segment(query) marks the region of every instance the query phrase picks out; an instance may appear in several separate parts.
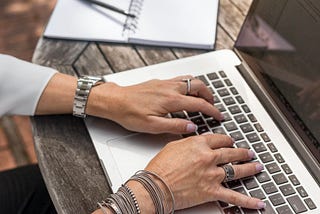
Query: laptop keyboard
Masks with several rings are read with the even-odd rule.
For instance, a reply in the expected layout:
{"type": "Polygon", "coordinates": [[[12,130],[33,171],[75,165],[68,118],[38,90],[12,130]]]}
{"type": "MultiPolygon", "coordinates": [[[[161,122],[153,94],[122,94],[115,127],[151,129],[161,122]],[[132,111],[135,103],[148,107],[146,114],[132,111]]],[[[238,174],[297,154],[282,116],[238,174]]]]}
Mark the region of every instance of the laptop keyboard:
{"type": "Polygon", "coordinates": [[[178,112],[170,114],[172,117],[188,119],[199,126],[196,133],[186,134],[185,137],[201,134],[207,132],[226,134],[235,139],[235,144],[237,148],[244,148],[253,150],[256,154],[256,158],[251,161],[259,161],[264,164],[265,169],[257,175],[241,179],[228,182],[224,184],[227,187],[243,194],[258,198],[266,202],[267,208],[260,210],[253,210],[242,208],[223,202],[218,202],[225,214],[271,214],[276,213],[280,214],[303,213],[317,208],[308,194],[292,171],[289,165],[278,151],[270,138],[236,89],[228,78],[224,71],[219,71],[196,77],[204,82],[214,96],[215,105],[225,117],[224,121],[220,122],[207,115],[197,112],[178,112]]]}

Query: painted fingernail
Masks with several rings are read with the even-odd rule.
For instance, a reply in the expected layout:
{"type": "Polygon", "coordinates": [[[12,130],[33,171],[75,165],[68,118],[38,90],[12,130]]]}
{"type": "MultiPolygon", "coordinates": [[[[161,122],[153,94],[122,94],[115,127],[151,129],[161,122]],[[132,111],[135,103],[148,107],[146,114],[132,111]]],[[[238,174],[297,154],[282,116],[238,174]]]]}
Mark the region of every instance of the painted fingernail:
{"type": "Polygon", "coordinates": [[[258,210],[259,209],[267,208],[266,207],[266,203],[261,201],[257,203],[258,210]]]}
{"type": "Polygon", "coordinates": [[[192,123],[188,123],[187,126],[187,132],[195,132],[197,130],[198,126],[192,123]]]}
{"type": "Polygon", "coordinates": [[[255,155],[253,151],[251,150],[249,150],[248,153],[250,159],[253,159],[255,155]]]}
{"type": "Polygon", "coordinates": [[[263,170],[264,168],[265,167],[261,164],[259,162],[256,166],[256,170],[259,172],[263,170]]]}

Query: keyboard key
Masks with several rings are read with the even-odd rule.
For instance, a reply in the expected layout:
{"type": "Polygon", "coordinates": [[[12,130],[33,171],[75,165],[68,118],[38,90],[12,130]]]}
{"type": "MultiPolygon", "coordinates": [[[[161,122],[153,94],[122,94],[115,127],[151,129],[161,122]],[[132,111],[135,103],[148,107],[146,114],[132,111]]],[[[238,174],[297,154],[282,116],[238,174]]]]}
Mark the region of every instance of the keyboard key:
{"type": "Polygon", "coordinates": [[[240,181],[241,180],[233,180],[228,182],[227,183],[228,187],[234,189],[232,188],[238,187],[242,185],[240,181]]]}
{"type": "Polygon", "coordinates": [[[227,105],[231,105],[235,104],[235,100],[231,97],[225,97],[227,98],[223,98],[223,102],[225,103],[225,105],[229,106],[227,105]]]}
{"type": "Polygon", "coordinates": [[[222,113],[224,117],[224,120],[222,120],[226,122],[227,121],[233,120],[232,119],[229,113],[225,112],[223,113],[222,113]]]}
{"type": "Polygon", "coordinates": [[[245,133],[247,133],[253,131],[253,126],[252,128],[251,124],[247,123],[247,124],[240,125],[241,130],[245,133]]]}
{"type": "Polygon", "coordinates": [[[243,104],[244,102],[244,101],[240,95],[235,97],[236,99],[239,104],[243,104]]]}
{"type": "Polygon", "coordinates": [[[260,210],[262,214],[276,214],[276,213],[269,202],[270,201],[265,201],[266,205],[266,208],[260,210]]]}
{"type": "Polygon", "coordinates": [[[243,105],[241,106],[244,112],[247,113],[251,112],[250,108],[246,105],[243,105]]]}
{"type": "Polygon", "coordinates": [[[264,131],[263,127],[259,124],[261,123],[257,123],[253,125],[255,126],[255,127],[258,132],[260,132],[264,131]]]}
{"type": "Polygon", "coordinates": [[[272,143],[271,143],[267,144],[267,145],[271,152],[273,152],[273,153],[278,151],[274,144],[272,143]]]}
{"type": "Polygon", "coordinates": [[[263,133],[260,135],[261,137],[264,141],[265,142],[270,142],[271,141],[269,137],[266,133],[263,133]]]}
{"type": "Polygon", "coordinates": [[[223,89],[217,90],[218,94],[222,97],[230,95],[229,91],[225,88],[223,89]]]}
{"type": "Polygon", "coordinates": [[[187,117],[183,111],[179,112],[170,113],[172,114],[170,115],[174,118],[180,118],[184,119],[187,118],[187,117]]]}
{"type": "Polygon", "coordinates": [[[268,152],[265,153],[261,154],[260,153],[259,157],[263,163],[265,163],[270,162],[274,160],[270,153],[268,152]]]}
{"type": "Polygon", "coordinates": [[[195,124],[199,126],[204,125],[205,125],[205,122],[201,116],[198,117],[192,118],[191,117],[191,121],[195,124]]]}
{"type": "Polygon", "coordinates": [[[251,196],[257,198],[261,199],[265,199],[266,197],[261,189],[256,189],[258,190],[254,190],[250,192],[249,192],[251,196]]]}
{"type": "Polygon", "coordinates": [[[257,122],[257,121],[256,117],[252,114],[249,114],[247,115],[251,122],[257,122]]]}
{"type": "Polygon", "coordinates": [[[292,183],[292,184],[296,186],[296,185],[300,185],[300,183],[296,176],[295,175],[291,175],[290,174],[289,179],[292,183]]]}
{"type": "Polygon", "coordinates": [[[222,104],[218,104],[214,106],[220,111],[221,112],[227,111],[226,110],[222,104]]]}
{"type": "Polygon", "coordinates": [[[215,103],[220,103],[221,102],[218,96],[216,95],[214,95],[214,103],[217,104],[215,103]]]}
{"type": "Polygon", "coordinates": [[[270,174],[271,174],[281,171],[281,170],[277,163],[274,162],[266,165],[265,166],[266,168],[270,174]]]}
{"type": "Polygon", "coordinates": [[[255,176],[260,183],[263,183],[271,180],[271,179],[267,173],[265,172],[261,172],[255,175],[255,176]]]}
{"type": "Polygon", "coordinates": [[[255,188],[258,187],[258,184],[253,177],[245,179],[244,178],[243,182],[246,188],[246,189],[250,190],[255,188]]]}
{"type": "Polygon", "coordinates": [[[237,106],[232,106],[228,108],[231,113],[232,114],[236,114],[241,112],[241,109],[237,106]]]}
{"type": "Polygon", "coordinates": [[[296,189],[302,198],[303,197],[307,197],[308,195],[308,194],[302,186],[298,187],[296,189]]]}
{"type": "Polygon", "coordinates": [[[226,129],[226,130],[230,132],[231,131],[237,130],[238,129],[236,124],[233,122],[227,122],[229,123],[225,123],[224,126],[226,129]]]}
{"type": "Polygon", "coordinates": [[[237,88],[231,87],[230,90],[233,95],[237,95],[238,93],[239,92],[235,89],[237,88]]]}
{"type": "Polygon", "coordinates": [[[272,176],[277,185],[282,184],[288,182],[288,181],[284,174],[282,173],[277,174],[272,176]]]}
{"type": "Polygon", "coordinates": [[[217,81],[212,82],[212,85],[215,86],[213,87],[217,89],[220,88],[224,87],[224,85],[222,81],[221,80],[217,80],[217,81]]]}
{"type": "Polygon", "coordinates": [[[232,86],[232,82],[228,79],[226,79],[224,80],[227,86],[232,86]]]}
{"type": "Polygon", "coordinates": [[[291,174],[292,172],[291,168],[286,164],[281,165],[282,168],[286,174],[291,174]]]}
{"type": "Polygon", "coordinates": [[[306,198],[308,199],[304,199],[304,200],[306,204],[309,208],[309,209],[313,210],[311,209],[316,209],[317,208],[315,204],[314,203],[311,198],[306,198]]]}
{"type": "Polygon", "coordinates": [[[243,212],[243,213],[248,214],[259,214],[259,212],[257,210],[245,208],[241,208],[243,212]]]}
{"type": "Polygon", "coordinates": [[[198,134],[200,135],[204,133],[209,132],[209,128],[206,126],[199,126],[197,130],[198,134]]]}
{"type": "Polygon", "coordinates": [[[278,213],[279,214],[293,214],[293,213],[289,207],[288,205],[285,205],[277,208],[276,209],[278,213]]]}
{"type": "Polygon", "coordinates": [[[223,128],[220,127],[212,129],[212,132],[216,134],[222,134],[226,135],[226,133],[223,128]]]}
{"type": "Polygon", "coordinates": [[[270,183],[263,184],[262,187],[267,194],[269,194],[273,193],[278,192],[278,190],[273,182],[268,182],[270,183]]]}
{"type": "Polygon", "coordinates": [[[219,204],[222,208],[230,206],[229,205],[229,204],[225,202],[221,201],[218,201],[219,204]]]}
{"type": "Polygon", "coordinates": [[[187,112],[187,113],[189,117],[193,117],[200,116],[200,113],[198,112],[187,112]]]}
{"type": "Polygon", "coordinates": [[[260,139],[259,136],[255,133],[250,133],[252,134],[247,134],[246,137],[250,143],[256,142],[261,140],[260,139]]]}
{"type": "Polygon", "coordinates": [[[202,75],[200,76],[195,77],[200,80],[207,86],[209,85],[209,82],[207,80],[205,76],[202,75]]]}
{"type": "Polygon", "coordinates": [[[224,213],[227,214],[241,214],[241,211],[239,207],[235,206],[232,207],[224,209],[224,213]]]}
{"type": "Polygon", "coordinates": [[[259,153],[267,150],[263,143],[257,143],[252,145],[253,149],[257,152],[255,153],[259,153]]]}
{"type": "Polygon", "coordinates": [[[278,162],[279,163],[284,163],[285,162],[281,154],[278,153],[274,155],[274,156],[278,162]]]}
{"type": "Polygon", "coordinates": [[[288,184],[284,185],[279,187],[279,188],[281,192],[282,192],[284,196],[287,196],[295,193],[296,192],[291,184],[288,184]]]}
{"type": "Polygon", "coordinates": [[[238,132],[234,132],[229,135],[236,141],[244,139],[244,138],[240,131],[236,131],[238,132]]]}
{"type": "Polygon", "coordinates": [[[250,149],[250,148],[249,144],[245,141],[241,141],[241,142],[236,143],[237,148],[241,148],[250,149]]]}
{"type": "Polygon", "coordinates": [[[281,204],[284,204],[285,202],[284,198],[282,197],[280,193],[277,193],[277,194],[270,196],[269,199],[274,206],[277,206],[281,204]]]}
{"type": "Polygon", "coordinates": [[[207,74],[207,76],[210,80],[214,80],[219,78],[216,72],[212,72],[212,73],[207,74]]]}
{"type": "Polygon", "coordinates": [[[226,78],[227,77],[224,71],[220,71],[218,72],[222,78],[226,78]]]}
{"type": "Polygon", "coordinates": [[[202,116],[206,119],[211,118],[211,116],[207,115],[202,113],[202,116]]]}
{"type": "Polygon", "coordinates": [[[307,211],[307,209],[305,205],[304,205],[302,201],[299,197],[300,196],[295,195],[293,196],[292,196],[288,198],[287,199],[287,200],[291,207],[294,211],[296,213],[301,213],[307,211]]]}
{"type": "Polygon", "coordinates": [[[242,115],[238,115],[233,118],[237,121],[238,124],[240,124],[248,121],[246,117],[244,116],[246,115],[240,114],[242,115]]]}
{"type": "Polygon", "coordinates": [[[206,120],[207,123],[209,127],[213,128],[214,127],[220,126],[222,124],[220,122],[216,120],[211,118],[211,119],[206,120]]]}

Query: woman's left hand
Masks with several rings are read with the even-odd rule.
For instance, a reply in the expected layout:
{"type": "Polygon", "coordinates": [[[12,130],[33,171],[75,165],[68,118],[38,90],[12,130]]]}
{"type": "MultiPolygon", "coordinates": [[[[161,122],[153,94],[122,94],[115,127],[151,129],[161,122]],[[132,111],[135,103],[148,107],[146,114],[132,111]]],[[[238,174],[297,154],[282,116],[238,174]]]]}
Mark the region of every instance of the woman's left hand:
{"type": "Polygon", "coordinates": [[[213,106],[214,100],[211,93],[202,81],[195,79],[191,76],[181,76],[172,79],[164,80],[151,80],[140,84],[124,87],[119,86],[113,83],[108,83],[102,84],[93,88],[90,94],[87,107],[87,114],[110,119],[118,123],[129,130],[150,133],[175,133],[180,134],[193,132],[197,129],[196,125],[186,119],[172,118],[167,117],[168,113],[177,112],[184,110],[188,112],[200,112],[213,117],[219,120],[224,119],[217,108],[213,106]],[[191,78],[191,90],[187,96],[187,83],[182,80],[191,78]]]}

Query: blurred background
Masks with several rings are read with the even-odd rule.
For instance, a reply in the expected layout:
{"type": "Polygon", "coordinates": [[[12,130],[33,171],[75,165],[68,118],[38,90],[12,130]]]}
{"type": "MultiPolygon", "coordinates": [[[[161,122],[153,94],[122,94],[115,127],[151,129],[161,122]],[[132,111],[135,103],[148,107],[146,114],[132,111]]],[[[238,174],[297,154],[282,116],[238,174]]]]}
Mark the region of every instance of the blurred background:
{"type": "MultiPolygon", "coordinates": [[[[8,54],[24,60],[31,61],[33,52],[36,46],[37,42],[43,31],[57,0],[0,0],[0,54],[8,54]]],[[[6,117],[8,116],[0,118],[0,171],[13,168],[19,166],[37,162],[36,156],[34,151],[33,142],[32,130],[29,117],[14,116],[6,117]]]]}

